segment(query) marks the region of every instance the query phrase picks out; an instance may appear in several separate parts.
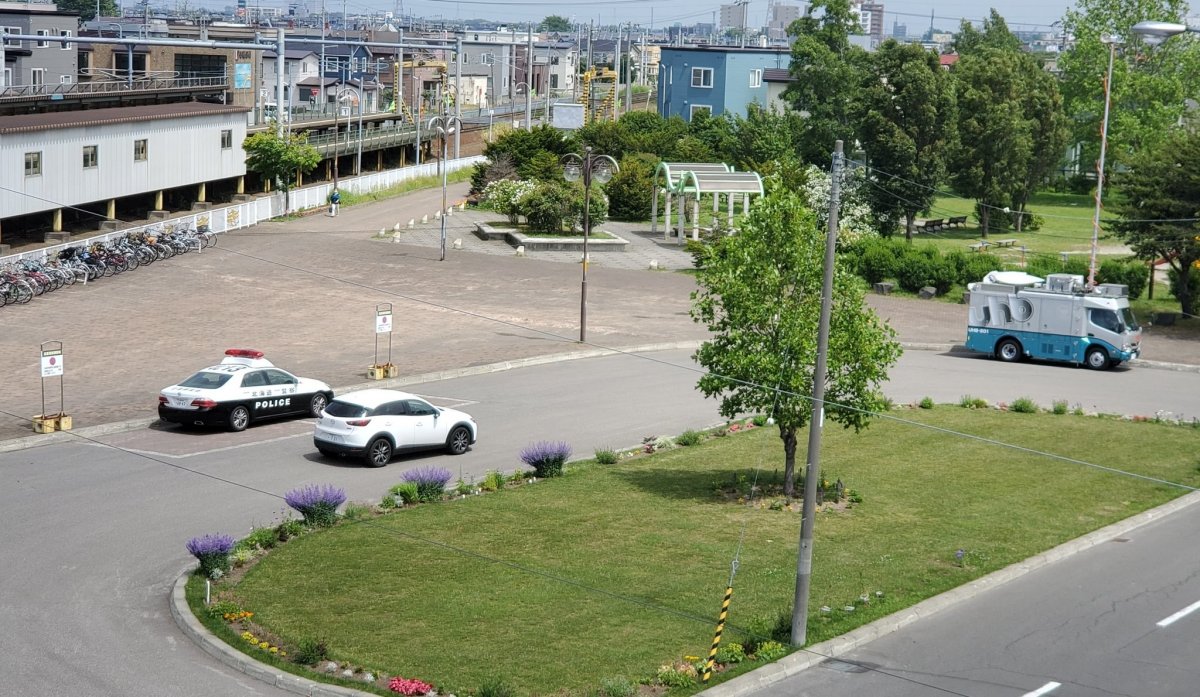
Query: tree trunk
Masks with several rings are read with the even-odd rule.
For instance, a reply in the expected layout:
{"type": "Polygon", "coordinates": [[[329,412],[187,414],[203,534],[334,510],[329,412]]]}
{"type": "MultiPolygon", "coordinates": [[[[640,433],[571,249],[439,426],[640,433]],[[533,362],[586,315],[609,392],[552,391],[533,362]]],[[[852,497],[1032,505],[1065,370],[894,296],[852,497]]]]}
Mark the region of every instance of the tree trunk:
{"type": "Polygon", "coordinates": [[[986,239],[988,234],[990,218],[990,207],[985,205],[980,207],[980,224],[981,222],[980,232],[981,238],[986,239]]]}
{"type": "Polygon", "coordinates": [[[915,214],[906,212],[905,214],[906,226],[906,241],[911,244],[914,230],[914,226],[915,214]]]}
{"type": "Polygon", "coordinates": [[[793,497],[795,490],[794,480],[795,468],[795,455],[797,443],[796,435],[796,431],[795,427],[785,428],[781,426],[780,431],[780,437],[783,442],[785,451],[784,494],[789,497],[793,497]]]}
{"type": "Polygon", "coordinates": [[[1180,268],[1178,272],[1178,278],[1176,290],[1177,299],[1179,300],[1181,309],[1185,319],[1190,318],[1193,314],[1193,300],[1194,290],[1190,285],[1190,272],[1196,260],[1182,257],[1177,257],[1180,262],[1180,268]]]}

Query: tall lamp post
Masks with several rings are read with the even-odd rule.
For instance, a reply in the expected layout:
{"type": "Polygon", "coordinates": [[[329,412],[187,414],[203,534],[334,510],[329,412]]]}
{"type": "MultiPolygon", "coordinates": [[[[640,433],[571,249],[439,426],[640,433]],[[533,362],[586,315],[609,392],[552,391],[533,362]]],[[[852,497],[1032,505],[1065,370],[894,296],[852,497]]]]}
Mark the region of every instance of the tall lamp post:
{"type": "Polygon", "coordinates": [[[1159,45],[1173,36],[1188,32],[1200,32],[1200,28],[1195,27],[1185,24],[1154,21],[1143,21],[1134,25],[1131,31],[1140,36],[1148,45],[1159,45]]]}
{"type": "Polygon", "coordinates": [[[582,179],[584,190],[583,230],[584,240],[582,267],[580,324],[580,342],[586,342],[587,294],[587,271],[590,260],[588,254],[588,243],[591,225],[590,216],[590,186],[593,178],[603,184],[610,180],[614,172],[619,171],[619,166],[613,158],[607,155],[595,154],[590,146],[585,148],[583,157],[573,153],[562,156],[564,179],[573,182],[582,179]]]}
{"type": "Polygon", "coordinates": [[[447,177],[448,169],[446,163],[448,148],[447,136],[455,133],[462,126],[462,122],[457,116],[449,115],[445,106],[441,115],[430,119],[428,123],[430,131],[437,130],[441,143],[441,157],[439,163],[441,171],[442,199],[440,219],[440,261],[444,261],[446,254],[446,243],[447,177]]]}
{"type": "Polygon", "coordinates": [[[521,81],[523,82],[517,82],[515,86],[519,88],[523,86],[525,89],[525,130],[530,131],[532,128],[531,95],[531,87],[529,83],[521,81]]]}
{"type": "MultiPolygon", "coordinates": [[[[353,95],[359,106],[359,128],[360,148],[357,163],[356,175],[360,173],[361,167],[361,136],[362,118],[361,95],[354,87],[343,87],[337,93],[335,101],[340,104],[353,95]]],[[[333,164],[333,180],[334,190],[338,189],[339,183],[340,142],[337,134],[340,117],[340,112],[335,119],[334,159],[333,164]]],[[[346,113],[346,132],[348,141],[349,125],[349,111],[346,113]]]]}
{"type": "Polygon", "coordinates": [[[1122,43],[1119,37],[1103,34],[1099,40],[1110,48],[1107,71],[1104,86],[1104,109],[1101,130],[1100,152],[1097,168],[1097,182],[1093,223],[1093,231],[1090,255],[1089,272],[1087,283],[1090,288],[1095,286],[1097,267],[1097,253],[1105,169],[1106,152],[1111,100],[1111,87],[1116,49],[1122,43]]]}

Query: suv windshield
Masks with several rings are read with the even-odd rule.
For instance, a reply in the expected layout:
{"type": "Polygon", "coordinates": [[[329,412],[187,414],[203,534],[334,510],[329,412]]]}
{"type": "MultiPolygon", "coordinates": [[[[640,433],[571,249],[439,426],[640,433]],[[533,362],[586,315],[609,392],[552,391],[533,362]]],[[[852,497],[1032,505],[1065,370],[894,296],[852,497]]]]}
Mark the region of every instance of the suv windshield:
{"type": "Polygon", "coordinates": [[[346,402],[337,400],[334,400],[325,407],[325,412],[331,416],[342,418],[361,418],[367,416],[370,410],[364,407],[346,402]]]}
{"type": "Polygon", "coordinates": [[[230,379],[231,375],[226,373],[218,373],[205,371],[201,371],[193,375],[183,382],[179,383],[180,387],[196,388],[201,389],[215,389],[221,387],[230,379]]]}

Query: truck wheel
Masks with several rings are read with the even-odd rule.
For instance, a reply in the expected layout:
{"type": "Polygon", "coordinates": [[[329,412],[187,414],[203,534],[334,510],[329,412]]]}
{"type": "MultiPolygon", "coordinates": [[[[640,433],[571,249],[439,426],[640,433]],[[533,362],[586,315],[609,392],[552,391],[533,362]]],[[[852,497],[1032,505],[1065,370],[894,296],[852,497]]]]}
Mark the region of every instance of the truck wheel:
{"type": "Polygon", "coordinates": [[[1093,347],[1086,352],[1085,359],[1085,363],[1089,369],[1098,370],[1107,370],[1110,366],[1110,360],[1107,353],[1104,349],[1097,347],[1093,347]]]}
{"type": "Polygon", "coordinates": [[[1009,338],[1003,340],[997,344],[996,351],[996,356],[1003,361],[1012,363],[1020,361],[1022,357],[1022,349],[1020,343],[1014,339],[1009,338]]]}

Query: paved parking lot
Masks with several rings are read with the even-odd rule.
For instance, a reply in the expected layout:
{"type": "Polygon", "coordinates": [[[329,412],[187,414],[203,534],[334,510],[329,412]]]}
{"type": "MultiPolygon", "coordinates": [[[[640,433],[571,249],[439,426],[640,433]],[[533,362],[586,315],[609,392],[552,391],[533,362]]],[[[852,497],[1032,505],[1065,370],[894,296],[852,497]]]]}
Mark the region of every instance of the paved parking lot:
{"type": "MultiPolygon", "coordinates": [[[[0,439],[31,435],[30,418],[42,411],[38,347],[43,340],[64,341],[66,409],[76,428],[154,415],[158,390],[217,360],[230,347],[258,348],[281,367],[340,386],[362,382],[375,354],[374,312],[377,303],[392,302],[395,320],[391,356],[403,376],[562,353],[704,339],[705,331],[688,314],[693,277],[677,271],[692,266],[682,247],[650,234],[647,224],[607,223],[603,227],[631,241],[628,251],[595,253],[589,271],[588,346],[579,344],[580,255],[576,252],[536,252],[522,258],[507,243],[482,241],[472,234],[474,222],[491,214],[459,211],[446,220],[448,240],[462,240],[462,249],[449,249],[446,261],[438,261],[440,189],[430,189],[383,202],[345,208],[336,219],[318,214],[224,234],[215,248],[170,259],[125,274],[47,294],[26,305],[0,308],[0,380],[6,395],[0,416],[0,439]],[[395,240],[378,238],[379,231],[398,224],[403,228],[395,240]],[[429,222],[408,230],[407,221],[428,215],[429,222]],[[652,259],[663,270],[649,271],[652,259]]],[[[870,302],[907,343],[945,346],[962,341],[963,308],[943,303],[870,296],[870,302]]],[[[1157,336],[1147,343],[1146,358],[1200,364],[1198,343],[1157,336]]],[[[57,412],[57,380],[46,380],[47,410],[57,412]]],[[[451,186],[450,201],[465,197],[466,183],[451,186]]],[[[380,361],[386,360],[387,339],[379,341],[380,361]]]]}

